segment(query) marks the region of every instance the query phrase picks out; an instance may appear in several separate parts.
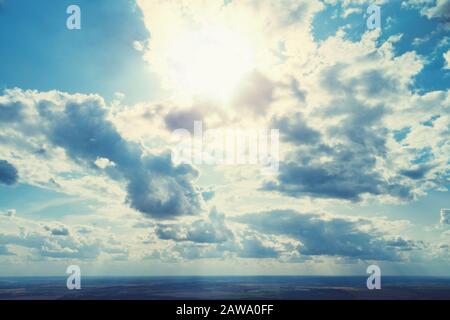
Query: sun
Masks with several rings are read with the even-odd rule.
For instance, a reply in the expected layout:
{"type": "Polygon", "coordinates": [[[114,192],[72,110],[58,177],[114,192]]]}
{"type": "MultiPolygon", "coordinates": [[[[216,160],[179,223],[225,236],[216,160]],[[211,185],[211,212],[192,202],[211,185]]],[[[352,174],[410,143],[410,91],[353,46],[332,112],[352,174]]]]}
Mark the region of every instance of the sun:
{"type": "Polygon", "coordinates": [[[179,92],[184,95],[195,96],[200,95],[225,100],[231,97],[238,86],[243,77],[254,69],[254,57],[248,41],[238,34],[225,29],[215,28],[210,28],[201,30],[186,32],[178,36],[169,47],[167,54],[169,73],[169,78],[179,92]]]}

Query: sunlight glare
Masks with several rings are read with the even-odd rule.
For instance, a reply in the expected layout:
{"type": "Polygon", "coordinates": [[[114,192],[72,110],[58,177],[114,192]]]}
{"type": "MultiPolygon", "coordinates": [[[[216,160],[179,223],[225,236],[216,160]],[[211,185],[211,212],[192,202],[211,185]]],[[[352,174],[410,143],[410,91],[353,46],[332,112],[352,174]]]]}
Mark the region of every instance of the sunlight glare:
{"type": "Polygon", "coordinates": [[[191,96],[197,95],[208,96],[213,98],[226,99],[230,97],[235,90],[243,76],[248,73],[253,69],[253,57],[247,41],[238,34],[224,30],[210,29],[193,32],[187,32],[175,40],[168,53],[170,77],[180,91],[191,96]]]}

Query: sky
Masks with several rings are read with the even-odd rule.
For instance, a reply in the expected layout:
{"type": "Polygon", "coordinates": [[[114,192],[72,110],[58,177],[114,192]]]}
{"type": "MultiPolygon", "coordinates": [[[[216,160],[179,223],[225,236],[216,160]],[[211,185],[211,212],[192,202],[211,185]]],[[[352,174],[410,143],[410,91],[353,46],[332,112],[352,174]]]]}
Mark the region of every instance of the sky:
{"type": "Polygon", "coordinates": [[[450,276],[450,92],[450,0],[406,0],[400,1],[330,0],[180,0],[52,1],[0,0],[0,276],[27,276],[64,275],[68,265],[79,265],[83,275],[365,275],[368,265],[379,265],[383,274],[404,275],[450,276]],[[245,132],[270,133],[265,155],[258,139],[257,161],[221,161],[213,157],[227,150],[227,134],[247,142],[245,132]],[[375,3],[380,8],[381,26],[369,30],[367,8],[375,3]],[[80,29],[69,29],[66,22],[72,15],[66,11],[71,4],[80,7],[80,29]],[[175,161],[174,152],[187,144],[190,148],[184,163],[175,161]],[[196,150],[200,125],[204,134],[202,148],[196,150]],[[263,170],[268,163],[273,170],[263,170]]]}

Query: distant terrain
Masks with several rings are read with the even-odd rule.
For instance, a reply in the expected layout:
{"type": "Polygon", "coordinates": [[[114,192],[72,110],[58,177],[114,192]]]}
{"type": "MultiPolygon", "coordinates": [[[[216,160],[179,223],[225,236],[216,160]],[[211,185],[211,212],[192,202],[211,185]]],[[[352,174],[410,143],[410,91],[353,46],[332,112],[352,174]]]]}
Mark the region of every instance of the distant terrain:
{"type": "Polygon", "coordinates": [[[382,290],[367,290],[365,277],[334,277],[294,276],[214,277],[82,277],[82,290],[67,290],[66,285],[66,279],[62,277],[40,277],[0,278],[0,299],[5,300],[53,299],[120,300],[136,299],[141,300],[171,300],[260,299],[280,299],[287,300],[304,299],[308,300],[315,299],[434,299],[450,299],[450,278],[424,277],[382,277],[382,290]]]}

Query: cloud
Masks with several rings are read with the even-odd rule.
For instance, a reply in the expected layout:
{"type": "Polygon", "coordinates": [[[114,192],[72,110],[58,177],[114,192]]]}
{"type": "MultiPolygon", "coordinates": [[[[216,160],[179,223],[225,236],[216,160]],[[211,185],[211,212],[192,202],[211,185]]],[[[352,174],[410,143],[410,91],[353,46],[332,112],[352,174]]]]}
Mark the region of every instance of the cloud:
{"type": "MultiPolygon", "coordinates": [[[[157,254],[159,258],[164,257],[168,259],[194,260],[199,259],[214,259],[228,257],[233,257],[247,259],[275,259],[280,257],[280,247],[283,247],[275,241],[255,232],[244,231],[235,233],[229,228],[225,222],[225,216],[212,209],[207,220],[197,220],[190,223],[168,224],[159,224],[155,230],[155,233],[160,240],[170,240],[174,245],[165,250],[172,252],[171,259],[166,255],[157,254]]],[[[155,258],[155,252],[149,254],[149,258],[155,258]]]]}
{"type": "Polygon", "coordinates": [[[16,210],[14,209],[10,209],[8,210],[3,214],[9,217],[14,217],[16,214],[16,210]]]}
{"type": "Polygon", "coordinates": [[[386,240],[386,244],[388,248],[392,248],[396,249],[400,251],[411,251],[417,249],[419,250],[425,247],[426,247],[426,245],[423,241],[419,241],[407,240],[397,236],[397,237],[394,238],[389,240],[386,240]]]}
{"type": "Polygon", "coordinates": [[[32,231],[27,233],[21,233],[17,234],[5,233],[0,236],[0,244],[15,245],[31,249],[39,258],[52,258],[65,259],[69,258],[84,259],[96,259],[101,252],[102,245],[100,241],[90,241],[86,239],[77,239],[71,237],[63,240],[56,240],[59,239],[63,239],[63,237],[50,238],[52,237],[38,231],[32,231]]]}
{"type": "MultiPolygon", "coordinates": [[[[223,8],[223,4],[212,0],[205,9],[198,1],[185,7],[181,1],[170,1],[166,3],[147,4],[142,1],[138,3],[142,10],[147,28],[154,31],[153,48],[146,53],[146,59],[163,74],[169,74],[158,68],[166,65],[157,59],[164,59],[165,42],[175,38],[179,31],[209,24],[206,12],[214,12],[217,18],[228,17],[228,13],[242,13],[256,9],[259,15],[252,14],[240,32],[245,32],[249,26],[257,26],[265,41],[264,50],[256,44],[254,48],[258,55],[268,51],[275,54],[265,58],[278,63],[274,65],[259,65],[237,89],[234,103],[237,110],[233,125],[249,126],[242,115],[248,109],[259,115],[257,125],[268,125],[261,118],[273,119],[271,125],[280,129],[284,139],[284,159],[280,159],[280,173],[276,180],[265,183],[262,189],[293,197],[303,196],[360,201],[370,197],[385,200],[409,201],[431,188],[440,188],[446,178],[443,166],[445,159],[442,138],[430,140],[440,141],[432,151],[441,153],[440,160],[414,164],[413,143],[407,146],[392,142],[393,131],[404,129],[396,127],[412,118],[402,117],[405,106],[411,105],[414,100],[421,99],[413,88],[415,78],[425,66],[425,59],[413,51],[396,54],[395,45],[402,37],[401,33],[393,35],[380,42],[379,31],[367,32],[362,35],[361,41],[352,41],[341,32],[317,44],[312,41],[309,32],[302,41],[298,40],[302,31],[310,29],[313,13],[324,8],[319,3],[282,1],[276,4],[270,1],[255,6],[251,3],[233,2],[223,8]],[[154,14],[163,11],[167,19],[162,19],[154,14]],[[266,24],[268,16],[273,23],[266,24]]],[[[192,124],[192,113],[176,112],[167,127],[186,127],[185,122],[192,124]]],[[[445,113],[445,98],[433,102],[437,113],[445,113]]],[[[342,4],[343,8],[361,6],[368,1],[347,1],[342,4]]],[[[326,3],[338,5],[337,0],[326,3]]],[[[415,123],[412,132],[416,131],[415,123]]]]}
{"type": "Polygon", "coordinates": [[[225,225],[225,216],[217,211],[216,209],[212,209],[207,220],[196,220],[189,225],[183,224],[162,224],[158,225],[155,231],[160,240],[172,240],[178,242],[185,242],[187,241],[197,243],[222,243],[232,239],[234,236],[231,230],[225,225]]]}
{"type": "Polygon", "coordinates": [[[280,254],[277,250],[269,246],[264,245],[258,238],[254,237],[247,237],[241,241],[242,249],[238,253],[239,257],[244,258],[259,259],[274,258],[278,258],[280,254]]]}
{"type": "MultiPolygon", "coordinates": [[[[163,219],[184,215],[191,215],[198,214],[201,209],[201,194],[191,182],[199,174],[189,165],[174,166],[168,153],[155,155],[143,153],[140,146],[123,138],[109,119],[108,110],[102,98],[95,95],[71,95],[54,91],[46,93],[16,89],[5,91],[5,95],[1,97],[2,107],[8,110],[23,110],[23,116],[8,117],[12,122],[10,127],[33,128],[34,135],[40,138],[45,137],[45,143],[52,146],[63,148],[67,156],[75,163],[88,169],[103,167],[110,178],[119,181],[126,181],[127,201],[131,207],[151,217],[163,219]]],[[[11,184],[15,181],[12,169],[6,162],[1,162],[3,180],[11,184]]]]}
{"type": "Polygon", "coordinates": [[[60,225],[60,226],[51,227],[49,226],[45,226],[45,230],[50,231],[51,234],[55,236],[68,236],[70,233],[68,228],[64,226],[60,225]]]}
{"type": "Polygon", "coordinates": [[[21,101],[10,101],[0,100],[0,122],[7,123],[17,121],[23,118],[24,114],[24,106],[19,102],[21,101]]]}
{"type": "Polygon", "coordinates": [[[109,167],[114,167],[115,165],[115,163],[106,158],[104,158],[98,157],[96,161],[94,162],[96,166],[102,169],[105,169],[109,167]]]}
{"type": "Polygon", "coordinates": [[[320,141],[321,134],[317,131],[310,127],[309,127],[301,113],[295,113],[297,114],[281,117],[283,118],[274,118],[272,126],[275,128],[279,128],[279,129],[283,135],[283,138],[288,142],[293,143],[297,145],[308,144],[315,144],[320,141]]]}
{"type": "Polygon", "coordinates": [[[450,209],[441,209],[440,214],[440,223],[442,226],[446,226],[450,225],[450,209]]]}
{"type": "Polygon", "coordinates": [[[304,214],[291,210],[274,210],[266,212],[246,214],[239,217],[235,218],[236,221],[244,224],[249,228],[260,233],[265,234],[289,237],[301,243],[298,250],[302,255],[311,256],[336,256],[368,260],[384,260],[395,261],[401,259],[397,249],[401,248],[403,250],[411,247],[411,243],[397,240],[391,241],[385,239],[382,234],[376,231],[370,221],[361,219],[352,219],[337,217],[330,217],[314,214],[304,214]],[[372,232],[367,231],[368,227],[372,232]]]}
{"type": "Polygon", "coordinates": [[[350,147],[346,145],[337,145],[333,147],[322,145],[305,149],[294,155],[292,159],[280,164],[280,172],[276,181],[266,182],[263,186],[263,190],[270,191],[276,191],[293,197],[304,196],[360,201],[363,195],[368,194],[376,196],[387,194],[403,199],[408,199],[412,197],[411,191],[408,187],[393,180],[385,180],[375,169],[376,157],[367,152],[366,148],[355,144],[350,147]],[[325,160],[320,161],[321,157],[325,160]]]}
{"type": "Polygon", "coordinates": [[[450,50],[449,50],[443,54],[443,55],[445,62],[444,69],[450,69],[450,50]]]}
{"type": "MultiPolygon", "coordinates": [[[[223,258],[224,255],[223,251],[217,250],[215,246],[208,246],[204,244],[195,243],[191,243],[187,242],[188,243],[177,243],[170,249],[173,251],[173,255],[170,257],[165,257],[166,259],[174,261],[180,260],[212,259],[223,258]]],[[[164,259],[164,252],[162,256],[164,259]]]]}
{"type": "Polygon", "coordinates": [[[246,109],[250,110],[257,115],[264,115],[274,99],[274,93],[276,85],[265,76],[259,72],[254,72],[246,77],[241,85],[234,98],[233,104],[239,109],[246,109]]]}
{"type": "Polygon", "coordinates": [[[450,17],[450,0],[409,0],[402,3],[403,6],[415,8],[420,10],[421,15],[425,16],[430,19],[435,18],[441,18],[445,19],[450,17]]]}
{"type": "Polygon", "coordinates": [[[16,168],[6,160],[0,160],[0,183],[7,185],[11,185],[15,184],[18,180],[18,173],[16,168]]]}
{"type": "Polygon", "coordinates": [[[164,119],[167,129],[171,131],[174,131],[178,129],[185,129],[192,133],[194,132],[194,121],[202,121],[204,117],[202,110],[192,109],[188,110],[176,110],[171,112],[166,115],[164,119]]]}
{"type": "MultiPolygon", "coordinates": [[[[10,252],[6,246],[2,245],[0,245],[0,256],[9,256],[14,255],[14,254],[10,252]]],[[[0,3],[0,11],[1,9],[1,1],[0,3]]]]}
{"type": "Polygon", "coordinates": [[[400,174],[416,180],[424,178],[425,176],[432,168],[428,166],[420,166],[414,169],[406,169],[400,170],[400,174]]]}
{"type": "Polygon", "coordinates": [[[78,227],[69,232],[69,227],[61,223],[53,225],[42,225],[30,219],[17,217],[14,219],[3,220],[0,215],[0,248],[7,246],[11,249],[15,247],[21,247],[29,250],[24,257],[22,251],[19,251],[22,258],[29,258],[35,260],[58,259],[69,259],[92,260],[98,259],[102,253],[109,254],[112,258],[127,251],[125,247],[116,241],[112,244],[101,230],[96,227],[91,227],[94,232],[88,233],[80,232],[78,227]]]}
{"type": "Polygon", "coordinates": [[[192,167],[188,165],[173,166],[169,154],[158,156],[149,156],[143,160],[143,166],[142,170],[131,169],[131,177],[127,189],[128,193],[127,202],[134,208],[154,218],[164,219],[168,219],[183,215],[196,215],[200,213],[201,209],[201,197],[200,192],[196,187],[192,185],[191,181],[198,176],[198,172],[192,167]]]}
{"type": "Polygon", "coordinates": [[[450,0],[437,0],[434,6],[424,9],[421,12],[427,16],[429,18],[450,18],[450,0]]]}
{"type": "MultiPolygon", "coordinates": [[[[226,34],[232,34],[232,40],[239,39],[238,44],[229,49],[231,53],[242,52],[233,64],[228,64],[227,57],[221,60],[217,59],[217,66],[212,65],[211,70],[212,78],[218,74],[214,71],[219,71],[225,67],[234,68],[235,64],[240,65],[245,61],[249,60],[251,67],[245,63],[243,69],[250,73],[235,100],[238,110],[245,110],[259,116],[261,112],[266,110],[273,99],[274,90],[276,86],[267,76],[272,74],[272,69],[282,57],[280,46],[286,42],[286,55],[296,55],[306,56],[313,45],[309,32],[309,28],[313,18],[313,14],[323,8],[322,1],[305,0],[294,2],[289,0],[277,1],[230,1],[224,4],[223,0],[212,0],[207,2],[200,0],[192,1],[188,4],[181,0],[171,0],[163,2],[150,2],[139,0],[137,3],[143,14],[145,26],[151,32],[150,47],[144,53],[144,58],[161,78],[165,86],[178,92],[183,91],[185,86],[181,85],[177,75],[178,59],[174,58],[173,50],[181,40],[195,31],[226,30],[226,34]],[[247,50],[251,59],[246,58],[247,50]],[[255,67],[264,66],[264,70],[255,67]]],[[[227,79],[223,78],[219,81],[218,86],[227,79]]],[[[202,79],[206,83],[212,79],[202,79]]],[[[239,68],[236,73],[244,71],[239,68]]],[[[181,53],[176,52],[175,56],[181,53]]]]}

